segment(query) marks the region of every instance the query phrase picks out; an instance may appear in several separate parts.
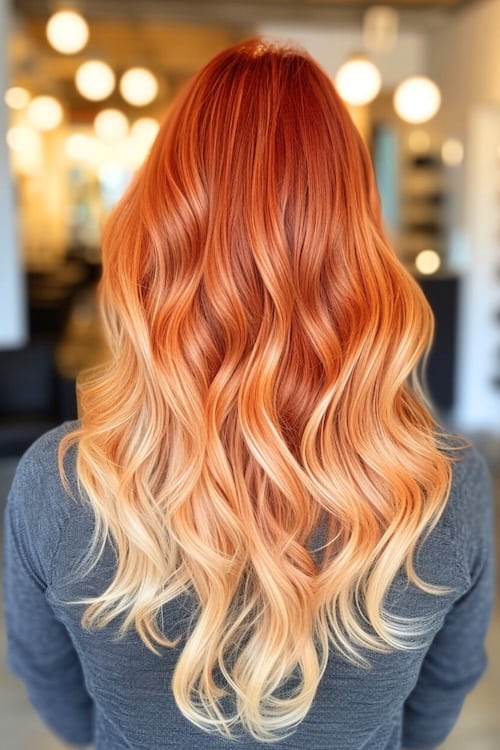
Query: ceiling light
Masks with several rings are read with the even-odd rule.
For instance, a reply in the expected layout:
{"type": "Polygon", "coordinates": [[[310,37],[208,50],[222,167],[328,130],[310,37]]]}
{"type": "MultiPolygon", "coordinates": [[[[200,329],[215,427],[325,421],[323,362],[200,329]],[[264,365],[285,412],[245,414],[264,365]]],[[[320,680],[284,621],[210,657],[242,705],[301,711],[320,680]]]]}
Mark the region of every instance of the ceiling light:
{"type": "Polygon", "coordinates": [[[11,163],[14,170],[24,174],[35,174],[41,169],[43,162],[43,158],[42,141],[40,133],[35,129],[28,125],[20,124],[11,127],[7,130],[6,137],[7,143],[12,152],[11,157],[11,163]]]}
{"type": "Polygon", "coordinates": [[[94,128],[97,136],[107,143],[110,143],[122,140],[127,136],[129,125],[128,120],[124,113],[117,109],[104,109],[96,117],[94,121],[94,128]]]}
{"type": "Polygon", "coordinates": [[[147,117],[143,117],[134,122],[131,128],[131,133],[132,137],[138,138],[143,141],[148,142],[150,146],[155,139],[160,127],[159,123],[155,118],[147,117]]]}
{"type": "Polygon", "coordinates": [[[98,60],[91,60],[80,65],[76,72],[75,79],[76,88],[82,96],[91,101],[100,101],[108,97],[112,92],[115,86],[115,75],[111,67],[107,64],[98,60]]]}
{"type": "Polygon", "coordinates": [[[382,82],[380,73],[378,69],[370,60],[363,56],[359,55],[353,57],[344,63],[337,72],[335,79],[335,85],[340,96],[349,104],[355,106],[359,106],[367,104],[373,100],[380,91],[382,82]]]}
{"type": "Polygon", "coordinates": [[[120,91],[124,99],[130,104],[136,106],[144,106],[150,103],[156,98],[158,91],[158,83],[157,79],[147,68],[136,67],[130,69],[123,74],[120,80],[120,91]]]}
{"type": "Polygon", "coordinates": [[[30,124],[41,131],[49,131],[55,129],[61,123],[63,116],[63,110],[61,105],[58,100],[50,96],[36,96],[30,103],[28,107],[27,114],[30,124]]]}
{"type": "Polygon", "coordinates": [[[437,85],[429,78],[422,76],[414,76],[406,79],[398,85],[394,94],[393,102],[397,114],[405,121],[411,123],[421,123],[426,122],[436,115],[441,103],[441,94],[437,85]]]}
{"type": "Polygon", "coordinates": [[[67,138],[65,142],[65,150],[69,159],[74,161],[91,162],[95,159],[98,148],[98,143],[96,138],[80,133],[74,133],[67,138]]]}
{"type": "Polygon", "coordinates": [[[40,147],[40,135],[37,130],[27,125],[19,124],[11,127],[7,130],[6,139],[9,148],[15,151],[25,151],[40,147]]]}
{"type": "Polygon", "coordinates": [[[31,96],[27,89],[18,86],[7,88],[4,97],[4,101],[9,108],[17,110],[24,109],[29,103],[31,96]]]}
{"type": "Polygon", "coordinates": [[[63,10],[55,13],[50,17],[46,27],[46,35],[51,46],[59,52],[66,54],[72,54],[77,52],[84,48],[89,38],[89,30],[88,25],[83,16],[71,10],[63,10]]]}
{"type": "Polygon", "coordinates": [[[415,260],[415,266],[420,273],[426,275],[432,275],[438,270],[441,264],[441,260],[439,255],[434,249],[426,249],[419,252],[415,260]]]}
{"type": "Polygon", "coordinates": [[[365,48],[372,52],[388,52],[394,47],[397,41],[399,25],[399,14],[397,10],[386,5],[375,5],[368,8],[363,15],[363,40],[365,48]]]}

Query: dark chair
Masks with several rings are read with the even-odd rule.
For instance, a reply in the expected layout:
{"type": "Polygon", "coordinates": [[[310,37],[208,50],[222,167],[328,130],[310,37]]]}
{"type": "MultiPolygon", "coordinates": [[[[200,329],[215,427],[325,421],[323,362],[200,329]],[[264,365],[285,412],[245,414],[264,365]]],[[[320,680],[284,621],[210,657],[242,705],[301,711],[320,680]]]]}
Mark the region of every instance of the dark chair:
{"type": "Polygon", "coordinates": [[[61,421],[59,403],[59,381],[54,358],[54,342],[47,340],[31,342],[21,349],[0,351],[0,457],[21,455],[35,439],[61,421]]]}

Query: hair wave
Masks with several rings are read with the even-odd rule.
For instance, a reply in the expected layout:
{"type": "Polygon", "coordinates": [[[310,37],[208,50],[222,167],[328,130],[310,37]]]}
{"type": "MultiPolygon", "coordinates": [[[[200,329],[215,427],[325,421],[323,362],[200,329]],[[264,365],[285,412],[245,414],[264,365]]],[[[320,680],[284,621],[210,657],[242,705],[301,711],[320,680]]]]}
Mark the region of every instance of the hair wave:
{"type": "Polygon", "coordinates": [[[433,314],[416,282],[395,257],[382,228],[379,201],[368,151],[326,74],[302,51],[254,39],[219,53],[174,100],[148,158],[104,227],[100,303],[112,361],[80,384],[81,425],[61,442],[60,468],[69,445],[76,444],[79,487],[93,508],[97,524],[87,560],[96,563],[108,539],[117,551],[116,576],[101,595],[87,599],[82,625],[103,627],[122,614],[121,633],[133,626],[149,649],[177,644],[160,627],[160,609],[183,593],[193,597],[193,619],[173,675],[172,690],[181,713],[198,727],[231,737],[237,724],[258,740],[271,741],[292,730],[308,713],[332,647],[363,663],[362,650],[409,648],[422,623],[394,619],[384,608],[385,597],[400,567],[424,592],[441,592],[418,577],[413,563],[416,546],[435,525],[444,508],[450,487],[450,460],[440,445],[436,423],[424,399],[415,373],[433,338],[433,314]],[[221,709],[229,695],[234,711],[221,709]]]}

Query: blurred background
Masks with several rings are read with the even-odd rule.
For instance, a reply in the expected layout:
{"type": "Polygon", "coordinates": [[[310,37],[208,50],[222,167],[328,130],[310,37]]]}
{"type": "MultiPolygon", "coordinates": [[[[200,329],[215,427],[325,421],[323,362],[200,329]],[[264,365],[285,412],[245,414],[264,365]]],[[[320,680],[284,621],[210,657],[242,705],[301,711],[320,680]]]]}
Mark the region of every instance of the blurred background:
{"type": "MultiPolygon", "coordinates": [[[[500,503],[500,0],[408,0],[377,5],[357,0],[99,0],[60,3],[47,0],[0,0],[0,501],[4,502],[18,457],[44,430],[76,416],[75,379],[80,369],[96,364],[107,356],[96,313],[95,288],[100,272],[100,232],[108,213],[147,154],[170,100],[188,79],[219,50],[254,34],[297,42],[306,48],[330,75],[371,151],[386,222],[396,252],[424,289],[436,316],[436,335],[428,366],[428,386],[438,415],[445,424],[471,437],[484,452],[493,471],[496,503],[500,503]]],[[[500,720],[496,703],[500,686],[500,617],[496,611],[488,645],[490,665],[486,676],[467,701],[460,722],[443,747],[449,750],[499,750],[500,720]]],[[[3,750],[53,749],[62,747],[41,724],[26,699],[23,686],[0,667],[0,736],[3,750]]]]}

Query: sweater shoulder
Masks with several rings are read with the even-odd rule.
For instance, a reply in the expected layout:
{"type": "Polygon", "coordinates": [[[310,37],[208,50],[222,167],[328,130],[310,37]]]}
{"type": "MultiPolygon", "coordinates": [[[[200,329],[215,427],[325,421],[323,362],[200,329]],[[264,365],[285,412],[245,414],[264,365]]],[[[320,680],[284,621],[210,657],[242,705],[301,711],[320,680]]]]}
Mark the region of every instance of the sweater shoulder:
{"type": "Polygon", "coordinates": [[[57,456],[60,443],[63,437],[80,426],[78,419],[73,421],[66,421],[44,433],[37,439],[30,446],[21,457],[17,468],[29,472],[32,468],[41,464],[47,468],[51,468],[57,461],[57,456]]]}
{"type": "MultiPolygon", "coordinates": [[[[58,454],[61,441],[66,435],[79,427],[80,423],[76,421],[67,421],[41,435],[25,452],[21,457],[16,470],[15,478],[20,484],[28,482],[49,487],[56,488],[61,481],[58,463],[58,454]]],[[[73,473],[73,467],[69,455],[64,465],[66,471],[73,473]]]]}
{"type": "Polygon", "coordinates": [[[449,498],[445,513],[456,542],[463,573],[469,581],[474,577],[475,570],[490,547],[491,536],[493,527],[493,507],[491,475],[485,458],[473,443],[453,453],[452,480],[449,498]]]}
{"type": "MultiPolygon", "coordinates": [[[[36,563],[39,577],[48,583],[51,578],[51,570],[53,554],[59,543],[64,526],[76,506],[75,499],[66,490],[59,471],[58,456],[60,442],[64,436],[79,426],[78,421],[64,423],[40,436],[20,458],[8,496],[5,513],[7,522],[12,530],[17,544],[27,550],[36,563]]],[[[75,471],[75,448],[70,448],[64,463],[70,485],[73,486],[75,471]]]]}

